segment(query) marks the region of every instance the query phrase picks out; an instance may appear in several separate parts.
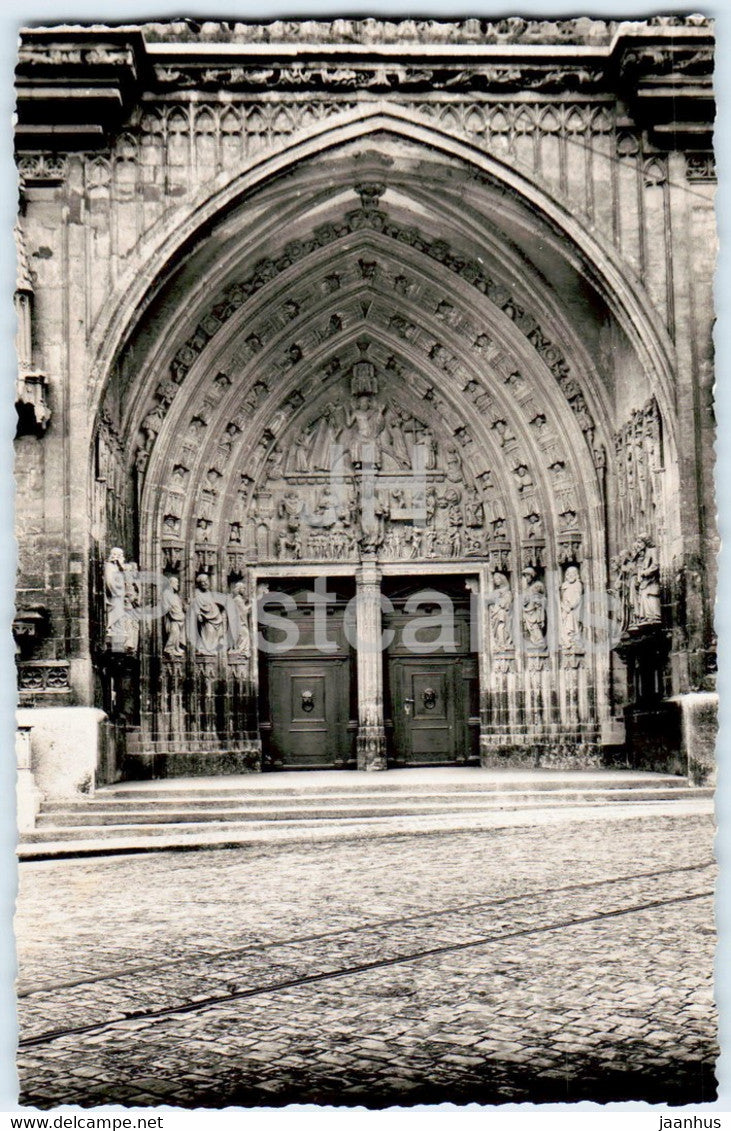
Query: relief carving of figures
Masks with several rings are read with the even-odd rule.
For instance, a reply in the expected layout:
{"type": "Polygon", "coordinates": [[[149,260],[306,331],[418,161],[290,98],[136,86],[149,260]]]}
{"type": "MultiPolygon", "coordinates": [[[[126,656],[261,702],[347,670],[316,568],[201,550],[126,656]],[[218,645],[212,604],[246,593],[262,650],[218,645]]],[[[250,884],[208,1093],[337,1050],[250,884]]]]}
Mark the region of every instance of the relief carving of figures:
{"type": "Polygon", "coordinates": [[[560,589],[561,632],[561,641],[564,648],[577,650],[581,643],[581,628],[583,595],[584,589],[579,570],[576,566],[570,565],[566,570],[560,589]]]}
{"type": "Polygon", "coordinates": [[[285,519],[285,528],[281,531],[277,540],[277,556],[281,558],[289,558],[300,559],[302,548],[300,529],[303,503],[296,491],[290,491],[280,500],[277,513],[278,517],[285,519]]]}
{"type": "Polygon", "coordinates": [[[484,550],[484,540],[481,532],[468,528],[465,532],[465,552],[467,556],[481,556],[484,550]]]}
{"type": "Polygon", "coordinates": [[[179,592],[179,580],[177,576],[172,576],[166,579],[167,583],[162,592],[163,624],[163,651],[166,655],[179,657],[185,655],[185,612],[179,592]]]}
{"type": "Polygon", "coordinates": [[[493,588],[489,608],[489,621],[493,648],[497,651],[502,651],[513,647],[513,599],[509,579],[504,573],[498,571],[493,574],[493,588]]]}
{"type": "Polygon", "coordinates": [[[426,526],[423,532],[423,551],[424,557],[430,559],[436,557],[437,547],[437,532],[432,526],[426,526]]]}
{"type": "Polygon", "coordinates": [[[413,559],[417,559],[423,556],[423,531],[421,527],[411,526],[406,533],[407,542],[409,546],[409,557],[413,559]]]}
{"type": "Polygon", "coordinates": [[[296,472],[305,473],[309,471],[313,465],[312,462],[312,443],[315,426],[314,422],[304,429],[296,438],[294,442],[294,469],[296,472]]]}
{"type": "Polygon", "coordinates": [[[302,556],[302,540],[299,528],[288,528],[279,533],[276,544],[276,549],[277,557],[281,559],[286,559],[299,560],[302,556]]]}
{"type": "Polygon", "coordinates": [[[210,580],[207,573],[199,573],[195,580],[195,591],[191,605],[192,619],[196,630],[195,645],[197,652],[204,655],[217,655],[224,645],[226,627],[224,612],[210,591],[210,580]]]}
{"type": "Polygon", "coordinates": [[[653,396],[641,409],[634,411],[629,420],[615,436],[618,504],[618,522],[617,535],[620,545],[630,546],[643,530],[652,540],[656,537],[662,522],[662,491],[660,477],[663,471],[662,421],[658,405],[653,396]]]}
{"type": "Polygon", "coordinates": [[[261,381],[256,381],[243,402],[243,407],[253,414],[267,395],[269,391],[268,385],[261,381]]]}
{"type": "Polygon", "coordinates": [[[509,427],[507,423],[504,419],[496,419],[490,426],[498,435],[500,446],[503,447],[510,442],[515,441],[516,437],[509,427]]]}
{"type": "Polygon", "coordinates": [[[484,508],[477,491],[473,487],[467,490],[465,505],[465,525],[469,527],[482,527],[484,523],[484,508]]]}
{"type": "Polygon", "coordinates": [[[278,513],[278,517],[285,519],[288,527],[292,529],[297,529],[300,524],[300,518],[303,507],[303,503],[296,491],[290,491],[279,501],[278,513]]]}
{"type": "Polygon", "coordinates": [[[660,471],[663,465],[662,436],[662,427],[660,414],[657,402],[653,396],[645,407],[644,412],[644,436],[648,459],[648,466],[651,471],[660,471]]]}
{"type": "Polygon", "coordinates": [[[518,489],[521,492],[529,488],[534,486],[534,482],[528,468],[525,464],[520,463],[512,470],[516,477],[518,489]]]}
{"type": "Polygon", "coordinates": [[[247,599],[245,582],[239,579],[232,588],[232,601],[237,618],[231,618],[232,622],[229,627],[233,629],[230,652],[248,658],[251,654],[251,643],[250,620],[251,602],[247,599]]]}
{"type": "Polygon", "coordinates": [[[529,646],[536,647],[544,647],[546,640],[546,594],[545,587],[533,567],[527,567],[521,574],[523,585],[521,607],[523,631],[529,646]]]}
{"type": "Polygon", "coordinates": [[[618,528],[621,533],[628,529],[628,516],[626,468],[623,440],[618,436],[616,446],[617,459],[616,464],[617,486],[617,510],[618,528]]]}
{"type": "Polygon", "coordinates": [[[388,501],[384,501],[371,491],[366,494],[363,485],[359,485],[359,509],[361,532],[359,540],[363,553],[375,553],[383,543],[385,536],[385,521],[389,511],[388,501]]]}
{"type": "Polygon", "coordinates": [[[445,492],[442,505],[446,507],[448,525],[449,549],[451,557],[458,557],[462,555],[463,545],[463,531],[464,519],[461,498],[461,491],[455,487],[450,487],[445,492]]]}
{"type": "MultiPolygon", "coordinates": [[[[415,434],[415,446],[423,449],[423,468],[426,470],[432,470],[436,468],[437,464],[437,447],[434,438],[430,429],[423,425],[416,422],[415,434]]],[[[409,461],[403,466],[411,466],[413,461],[409,461]]],[[[416,466],[416,456],[414,456],[413,465],[416,466]]]]}
{"type": "Polygon", "coordinates": [[[446,477],[451,482],[459,482],[463,480],[462,461],[458,453],[455,449],[450,449],[447,454],[446,461],[446,477]]]}
{"type": "Polygon", "coordinates": [[[123,650],[125,637],[125,603],[126,587],[124,553],[120,547],[113,547],[103,569],[106,622],[106,636],[115,652],[123,650]]]}
{"type": "Polygon", "coordinates": [[[645,516],[650,514],[650,497],[652,493],[651,477],[647,473],[646,453],[644,447],[644,422],[642,418],[638,418],[635,422],[634,432],[635,476],[638,510],[640,515],[645,516]]]}
{"type": "Polygon", "coordinates": [[[281,479],[283,474],[284,453],[276,446],[270,454],[267,460],[267,473],[269,478],[273,480],[281,479]]]}
{"type": "Polygon", "coordinates": [[[390,525],[387,530],[384,538],[383,549],[384,555],[391,558],[397,559],[401,558],[403,551],[401,532],[395,525],[390,525]]]}
{"type": "Polygon", "coordinates": [[[204,430],[208,426],[206,421],[201,415],[195,415],[190,420],[185,439],[189,442],[195,444],[199,441],[204,430]]]}
{"type": "Polygon", "coordinates": [[[339,439],[344,423],[344,413],[342,407],[332,402],[328,402],[322,415],[315,425],[312,442],[311,455],[311,470],[329,471],[339,460],[340,452],[335,450],[335,446],[339,439]]]}
{"type": "Polygon", "coordinates": [[[589,411],[583,398],[583,394],[579,393],[571,402],[571,407],[575,415],[580,428],[584,435],[589,447],[593,450],[595,430],[595,422],[589,411]]]}

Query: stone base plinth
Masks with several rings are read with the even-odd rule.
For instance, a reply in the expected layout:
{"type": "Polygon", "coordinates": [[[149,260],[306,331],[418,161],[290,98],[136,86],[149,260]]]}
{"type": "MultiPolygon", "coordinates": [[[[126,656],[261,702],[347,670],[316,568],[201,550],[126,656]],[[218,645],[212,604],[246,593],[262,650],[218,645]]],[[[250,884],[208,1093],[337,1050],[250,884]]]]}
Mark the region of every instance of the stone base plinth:
{"type": "Polygon", "coordinates": [[[480,747],[480,765],[484,768],[530,768],[561,769],[565,770],[598,768],[604,764],[600,745],[595,742],[544,741],[504,744],[492,744],[488,736],[482,736],[480,747]]]}
{"type": "Polygon", "coordinates": [[[221,742],[217,745],[210,739],[197,745],[194,741],[178,745],[172,743],[156,742],[148,746],[128,748],[122,763],[122,777],[127,780],[142,780],[181,777],[209,777],[262,772],[262,749],[260,740],[248,740],[224,746],[221,742]]]}
{"type": "Polygon", "coordinates": [[[715,784],[716,770],[716,760],[715,751],[718,726],[718,694],[714,692],[693,692],[673,697],[669,702],[679,713],[680,718],[681,754],[685,762],[690,783],[698,786],[715,784]]]}
{"type": "Polygon", "coordinates": [[[651,707],[626,707],[628,762],[634,769],[651,770],[688,776],[692,784],[703,785],[712,784],[715,778],[715,743],[717,727],[718,695],[714,692],[695,692],[676,696],[651,707]]]}
{"type": "Polygon", "coordinates": [[[35,782],[33,773],[29,770],[23,770],[19,769],[17,773],[16,788],[16,815],[18,832],[22,834],[34,830],[42,799],[42,795],[35,782]]]}
{"type": "Polygon", "coordinates": [[[46,800],[64,799],[94,792],[97,769],[102,757],[106,738],[104,727],[106,714],[97,708],[69,706],[19,708],[16,715],[18,725],[30,727],[31,763],[36,785],[46,800]]]}
{"type": "Polygon", "coordinates": [[[31,736],[32,727],[28,726],[18,726],[16,730],[15,750],[17,771],[16,786],[16,817],[18,832],[22,834],[34,830],[43,795],[36,784],[32,769],[31,736]]]}
{"type": "Polygon", "coordinates": [[[377,726],[361,726],[358,731],[357,742],[357,769],[364,771],[379,771],[387,769],[385,728],[377,726]]]}

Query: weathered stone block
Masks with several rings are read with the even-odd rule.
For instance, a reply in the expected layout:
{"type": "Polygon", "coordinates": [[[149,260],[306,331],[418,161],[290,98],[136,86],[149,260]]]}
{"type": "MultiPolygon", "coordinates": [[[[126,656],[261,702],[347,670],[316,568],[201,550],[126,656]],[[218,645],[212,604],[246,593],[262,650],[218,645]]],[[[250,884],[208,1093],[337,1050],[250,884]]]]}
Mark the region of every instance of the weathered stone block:
{"type": "Polygon", "coordinates": [[[97,708],[75,707],[22,708],[17,711],[18,726],[31,726],[31,767],[39,789],[47,800],[68,798],[93,792],[103,741],[101,727],[107,715],[97,708]]]}

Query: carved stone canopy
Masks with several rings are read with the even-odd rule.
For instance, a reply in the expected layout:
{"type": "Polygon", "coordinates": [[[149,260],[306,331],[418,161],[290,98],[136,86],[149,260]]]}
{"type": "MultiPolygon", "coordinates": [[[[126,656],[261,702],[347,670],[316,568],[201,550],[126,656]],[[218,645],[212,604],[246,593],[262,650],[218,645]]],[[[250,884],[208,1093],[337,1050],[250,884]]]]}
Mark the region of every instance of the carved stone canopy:
{"type": "Polygon", "coordinates": [[[47,636],[50,630],[50,617],[48,609],[41,605],[18,607],[12,623],[12,630],[18,652],[22,655],[27,655],[31,653],[37,644],[47,636]]]}
{"type": "Polygon", "coordinates": [[[16,388],[16,408],[18,415],[17,435],[41,435],[46,431],[52,415],[48,402],[48,382],[45,374],[38,371],[22,373],[18,376],[16,388]]]}

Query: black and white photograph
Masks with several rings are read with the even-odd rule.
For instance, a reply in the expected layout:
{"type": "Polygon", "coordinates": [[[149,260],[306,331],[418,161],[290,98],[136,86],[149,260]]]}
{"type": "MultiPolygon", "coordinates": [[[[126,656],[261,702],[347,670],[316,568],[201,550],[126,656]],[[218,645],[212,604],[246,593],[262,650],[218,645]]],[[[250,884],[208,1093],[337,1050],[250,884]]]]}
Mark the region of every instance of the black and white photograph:
{"type": "Polygon", "coordinates": [[[717,505],[715,496],[714,291],[717,251],[713,18],[675,12],[617,16],[312,14],[272,19],[160,13],[129,21],[102,3],[97,18],[17,21],[14,138],[17,179],[15,474],[18,890],[15,919],[20,1109],[259,1109],[301,1104],[362,1108],[643,1103],[655,1130],[664,1113],[713,1113],[719,1084],[714,969],[717,505]]]}

